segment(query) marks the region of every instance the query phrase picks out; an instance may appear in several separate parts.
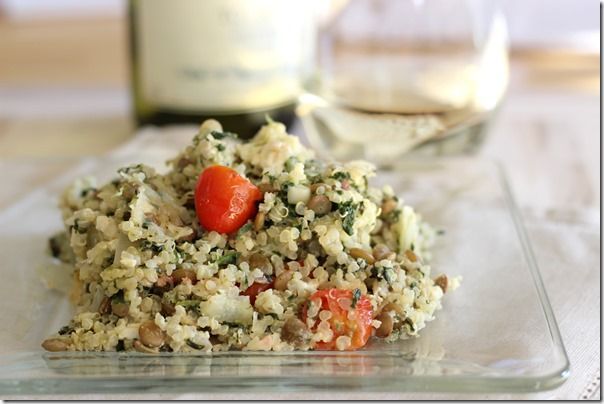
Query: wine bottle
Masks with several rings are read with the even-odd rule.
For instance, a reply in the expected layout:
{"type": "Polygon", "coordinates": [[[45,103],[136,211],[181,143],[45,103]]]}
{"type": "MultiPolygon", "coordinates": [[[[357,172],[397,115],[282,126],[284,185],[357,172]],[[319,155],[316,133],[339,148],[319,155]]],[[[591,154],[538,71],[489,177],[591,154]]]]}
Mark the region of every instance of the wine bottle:
{"type": "Polygon", "coordinates": [[[251,137],[268,117],[288,124],[293,119],[296,100],[311,70],[314,53],[315,32],[312,2],[292,0],[129,0],[129,11],[131,74],[131,85],[134,115],[138,125],[162,125],[174,123],[198,123],[208,118],[219,119],[226,130],[238,133],[243,137],[251,137]]]}

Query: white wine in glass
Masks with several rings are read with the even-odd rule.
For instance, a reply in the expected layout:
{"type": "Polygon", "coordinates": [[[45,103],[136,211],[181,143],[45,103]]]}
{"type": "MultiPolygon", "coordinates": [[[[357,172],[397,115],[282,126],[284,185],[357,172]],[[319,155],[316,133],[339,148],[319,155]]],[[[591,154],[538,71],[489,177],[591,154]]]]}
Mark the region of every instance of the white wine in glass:
{"type": "Polygon", "coordinates": [[[324,154],[339,159],[365,158],[381,166],[393,165],[404,154],[448,154],[474,151],[482,141],[489,119],[504,95],[508,80],[507,36],[503,17],[489,4],[469,1],[353,0],[345,3],[322,30],[319,45],[319,65],[315,78],[308,86],[308,91],[301,99],[298,112],[311,143],[324,154]]]}

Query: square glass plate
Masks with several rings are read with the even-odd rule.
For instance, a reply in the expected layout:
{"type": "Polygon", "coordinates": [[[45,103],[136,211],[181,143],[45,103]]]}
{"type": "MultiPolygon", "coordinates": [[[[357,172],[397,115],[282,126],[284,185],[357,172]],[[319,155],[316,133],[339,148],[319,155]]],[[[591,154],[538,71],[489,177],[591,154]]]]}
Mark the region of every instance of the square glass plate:
{"type": "Polygon", "coordinates": [[[102,180],[112,179],[117,168],[132,162],[145,162],[160,168],[165,160],[166,154],[139,154],[141,155],[71,161],[1,162],[4,167],[32,164],[55,178],[4,205],[0,213],[0,268],[3,308],[0,312],[0,394],[126,392],[259,391],[280,391],[320,389],[358,391],[505,392],[537,391],[554,388],[564,382],[568,375],[569,362],[528,241],[502,171],[494,163],[474,158],[460,158],[405,162],[397,171],[380,173],[373,183],[390,183],[395,191],[437,228],[446,230],[433,249],[432,272],[464,276],[460,288],[444,296],[443,308],[421,333],[419,338],[390,344],[374,342],[358,352],[309,352],[275,353],[235,352],[191,355],[122,353],[47,353],[40,348],[40,342],[67,322],[71,309],[65,296],[44,286],[39,273],[48,267],[47,237],[61,228],[60,213],[56,206],[60,191],[73,179],[90,173],[102,180]]]}

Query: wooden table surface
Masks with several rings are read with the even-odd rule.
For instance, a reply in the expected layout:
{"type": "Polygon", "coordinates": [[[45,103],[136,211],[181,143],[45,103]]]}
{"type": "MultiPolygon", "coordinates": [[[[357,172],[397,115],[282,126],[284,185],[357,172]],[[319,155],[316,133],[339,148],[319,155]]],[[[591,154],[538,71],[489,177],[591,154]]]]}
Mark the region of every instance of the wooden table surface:
{"type": "MultiPolygon", "coordinates": [[[[129,139],[134,134],[129,112],[128,69],[125,22],[117,19],[93,20],[10,22],[0,20],[0,161],[6,164],[38,158],[90,155],[104,153],[129,139]]],[[[481,154],[502,161],[507,172],[530,231],[532,222],[538,259],[552,259],[549,245],[544,241],[550,233],[543,229],[549,225],[587,226],[593,245],[580,259],[593,266],[598,262],[599,247],[600,197],[600,152],[599,55],[578,54],[568,51],[515,50],[512,54],[512,79],[508,94],[481,154]]],[[[599,363],[599,348],[596,358],[584,358],[580,347],[573,353],[571,322],[565,330],[565,296],[551,296],[575,368],[592,369],[594,359],[599,363]]],[[[547,397],[575,398],[569,387],[547,397]]],[[[589,338],[597,338],[600,324],[598,318],[587,332],[589,338]]],[[[598,267],[590,268],[586,282],[598,282],[598,267]]],[[[37,174],[23,172],[21,181],[36,182],[37,174]]],[[[577,379],[566,383],[578,389],[585,380],[577,379]]],[[[558,274],[547,274],[543,277],[555,284],[558,274]]],[[[597,299],[589,304],[598,306],[597,299]]],[[[585,286],[577,284],[578,291],[585,286]]],[[[592,375],[582,375],[587,380],[592,375]]]]}

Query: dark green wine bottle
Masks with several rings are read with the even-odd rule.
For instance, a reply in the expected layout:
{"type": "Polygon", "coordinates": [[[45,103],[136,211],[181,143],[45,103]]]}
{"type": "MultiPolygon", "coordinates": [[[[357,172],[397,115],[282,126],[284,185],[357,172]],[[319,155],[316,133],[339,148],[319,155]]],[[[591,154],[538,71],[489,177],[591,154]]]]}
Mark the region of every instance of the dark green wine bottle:
{"type": "Polygon", "coordinates": [[[208,118],[218,119],[226,130],[238,133],[244,138],[252,136],[266,120],[267,116],[288,125],[293,121],[296,101],[305,80],[309,76],[314,50],[314,28],[312,10],[304,1],[297,2],[278,0],[248,0],[244,1],[224,0],[129,0],[129,29],[133,112],[137,125],[161,125],[177,123],[199,123],[208,118]]]}

